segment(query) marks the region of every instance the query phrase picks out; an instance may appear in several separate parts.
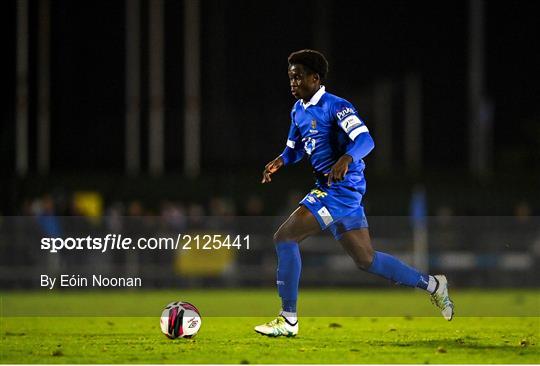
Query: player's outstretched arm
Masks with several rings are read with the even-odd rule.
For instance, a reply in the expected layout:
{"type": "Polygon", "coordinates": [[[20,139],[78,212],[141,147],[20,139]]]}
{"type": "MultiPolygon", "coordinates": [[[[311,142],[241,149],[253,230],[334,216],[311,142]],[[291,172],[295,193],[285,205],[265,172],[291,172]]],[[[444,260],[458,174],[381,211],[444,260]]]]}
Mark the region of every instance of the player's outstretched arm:
{"type": "Polygon", "coordinates": [[[266,164],[265,168],[263,172],[263,177],[261,183],[267,183],[271,182],[271,175],[281,168],[284,164],[284,161],[281,155],[278,157],[266,164]]]}

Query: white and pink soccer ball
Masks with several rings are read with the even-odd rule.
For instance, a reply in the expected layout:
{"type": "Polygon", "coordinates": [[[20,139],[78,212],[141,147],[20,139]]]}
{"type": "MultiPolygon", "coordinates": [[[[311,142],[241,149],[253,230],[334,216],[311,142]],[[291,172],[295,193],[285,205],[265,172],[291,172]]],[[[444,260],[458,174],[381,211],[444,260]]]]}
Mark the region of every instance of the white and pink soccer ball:
{"type": "Polygon", "coordinates": [[[167,305],[163,311],[161,316],[160,323],[161,330],[167,337],[172,339],[177,338],[191,338],[195,336],[200,329],[202,320],[198,309],[193,305],[187,302],[177,301],[179,302],[173,302],[167,305]]]}

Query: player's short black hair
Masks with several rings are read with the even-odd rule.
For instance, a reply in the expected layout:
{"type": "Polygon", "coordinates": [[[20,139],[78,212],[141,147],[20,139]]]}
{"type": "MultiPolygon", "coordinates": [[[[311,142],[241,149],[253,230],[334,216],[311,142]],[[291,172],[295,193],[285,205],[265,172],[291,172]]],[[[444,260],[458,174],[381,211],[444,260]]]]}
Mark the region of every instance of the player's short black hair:
{"type": "Polygon", "coordinates": [[[328,67],[328,62],[323,54],[317,51],[309,49],[304,49],[292,53],[289,55],[288,60],[289,67],[294,64],[300,64],[307,68],[310,71],[318,74],[321,80],[325,79],[328,73],[329,65],[328,67]]]}

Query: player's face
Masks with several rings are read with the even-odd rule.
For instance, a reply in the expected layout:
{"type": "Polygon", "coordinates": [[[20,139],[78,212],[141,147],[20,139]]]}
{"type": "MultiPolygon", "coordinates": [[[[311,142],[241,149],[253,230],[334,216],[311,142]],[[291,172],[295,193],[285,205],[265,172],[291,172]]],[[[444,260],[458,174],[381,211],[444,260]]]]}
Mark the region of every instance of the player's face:
{"type": "Polygon", "coordinates": [[[293,96],[297,99],[302,99],[308,101],[316,92],[320,86],[320,79],[317,73],[307,73],[303,65],[298,64],[294,64],[289,67],[288,72],[290,83],[291,92],[293,96]]]}

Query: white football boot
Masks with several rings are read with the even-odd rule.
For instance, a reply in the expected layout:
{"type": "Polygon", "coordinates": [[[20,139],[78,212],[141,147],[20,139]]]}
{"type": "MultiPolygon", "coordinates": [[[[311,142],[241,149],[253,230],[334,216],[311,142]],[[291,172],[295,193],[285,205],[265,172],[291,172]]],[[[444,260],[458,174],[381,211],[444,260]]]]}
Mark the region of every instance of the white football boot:
{"type": "Polygon", "coordinates": [[[277,318],[267,323],[254,327],[254,330],[258,333],[271,337],[277,337],[281,336],[292,337],[297,336],[299,327],[298,325],[298,321],[293,325],[288,322],[281,314],[277,318]]]}
{"type": "Polygon", "coordinates": [[[452,320],[454,313],[454,304],[451,300],[448,293],[448,283],[446,277],[443,275],[434,275],[438,282],[438,286],[436,291],[431,295],[431,302],[436,306],[441,309],[441,312],[444,318],[449,321],[452,320]]]}

